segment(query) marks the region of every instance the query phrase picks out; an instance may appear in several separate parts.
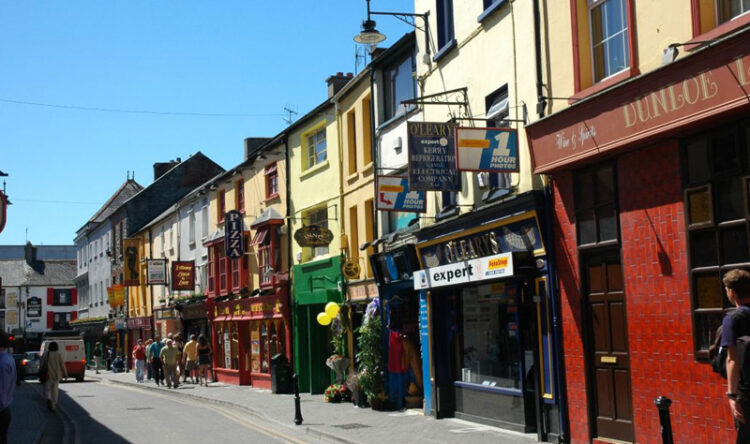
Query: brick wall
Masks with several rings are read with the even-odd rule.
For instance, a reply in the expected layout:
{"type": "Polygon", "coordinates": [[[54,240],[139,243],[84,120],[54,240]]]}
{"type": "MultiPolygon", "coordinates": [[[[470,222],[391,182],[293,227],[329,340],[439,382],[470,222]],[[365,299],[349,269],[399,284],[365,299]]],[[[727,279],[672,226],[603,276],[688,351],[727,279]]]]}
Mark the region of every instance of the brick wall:
{"type": "MultiPolygon", "coordinates": [[[[631,378],[636,442],[661,443],[660,426],[654,400],[660,394],[672,399],[671,418],[675,442],[686,443],[732,442],[734,434],[730,413],[724,395],[726,382],[713,373],[708,365],[696,363],[693,358],[692,321],[688,276],[688,260],[680,176],[679,150],[676,142],[672,141],[624,155],[617,160],[622,258],[627,304],[628,337],[631,361],[631,378]]],[[[589,442],[588,415],[577,415],[572,412],[589,412],[586,396],[582,336],[580,281],[575,239],[572,192],[572,174],[566,173],[555,177],[556,239],[563,244],[556,246],[561,292],[566,373],[572,442],[589,442]]]]}

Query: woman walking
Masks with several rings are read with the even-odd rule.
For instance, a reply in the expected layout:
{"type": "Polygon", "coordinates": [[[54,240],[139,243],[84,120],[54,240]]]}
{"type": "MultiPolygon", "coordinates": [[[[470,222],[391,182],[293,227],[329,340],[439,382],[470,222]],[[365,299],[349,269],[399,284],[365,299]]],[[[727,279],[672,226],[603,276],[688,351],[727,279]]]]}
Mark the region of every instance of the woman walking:
{"type": "Polygon", "coordinates": [[[198,339],[198,345],[197,349],[198,353],[199,377],[199,384],[204,386],[208,386],[208,369],[210,364],[211,358],[211,350],[207,340],[204,335],[200,335],[198,339]]]}
{"type": "Polygon", "coordinates": [[[69,377],[61,355],[57,342],[49,342],[49,346],[41,358],[40,367],[46,370],[45,393],[49,410],[55,411],[58,398],[58,386],[61,379],[69,377]]]}

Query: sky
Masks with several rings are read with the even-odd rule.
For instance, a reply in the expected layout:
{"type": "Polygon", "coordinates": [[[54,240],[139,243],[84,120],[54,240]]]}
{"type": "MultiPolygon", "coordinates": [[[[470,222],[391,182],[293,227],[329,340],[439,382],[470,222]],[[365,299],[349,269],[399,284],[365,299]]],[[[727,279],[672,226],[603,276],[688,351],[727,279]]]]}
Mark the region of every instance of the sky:
{"type": "MultiPolygon", "coordinates": [[[[76,1],[0,0],[0,170],[9,175],[0,179],[11,202],[0,244],[72,245],[77,232],[125,181],[129,171],[143,187],[153,182],[153,164],[202,152],[227,170],[243,161],[243,140],[247,137],[271,137],[287,127],[285,107],[304,115],[327,98],[326,78],[338,72],[355,72],[355,44],[352,40],[366,14],[366,0],[213,1],[171,0],[76,1]]],[[[379,46],[387,47],[412,29],[393,17],[377,17],[378,29],[389,38],[379,46]]],[[[412,0],[371,0],[373,11],[414,12],[412,0]]]]}

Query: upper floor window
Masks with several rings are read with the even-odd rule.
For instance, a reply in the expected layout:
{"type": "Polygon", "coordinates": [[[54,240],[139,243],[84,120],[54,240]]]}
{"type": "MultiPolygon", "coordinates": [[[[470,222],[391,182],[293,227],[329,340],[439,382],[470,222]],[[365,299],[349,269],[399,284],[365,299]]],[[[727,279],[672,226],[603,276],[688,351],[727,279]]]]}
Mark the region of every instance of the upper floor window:
{"type": "Polygon", "coordinates": [[[68,289],[54,289],[53,292],[52,305],[58,306],[63,305],[73,305],[72,294],[72,290],[68,289]]]}
{"type": "Polygon", "coordinates": [[[590,17],[591,39],[594,81],[598,82],[629,67],[628,27],[627,25],[626,0],[587,0],[590,17]]]}
{"type": "Polygon", "coordinates": [[[453,191],[441,191],[441,201],[440,210],[436,217],[438,219],[449,217],[458,214],[457,199],[458,192],[453,191]]]}
{"type": "Polygon", "coordinates": [[[618,237],[618,210],[616,204],[616,195],[617,191],[613,165],[608,164],[577,172],[574,179],[575,193],[575,214],[578,233],[578,246],[595,245],[609,241],[616,241],[618,237]]]}
{"type": "Polygon", "coordinates": [[[196,231],[196,216],[195,212],[191,210],[188,214],[188,241],[191,245],[195,243],[196,231]]]}
{"type": "Polygon", "coordinates": [[[384,118],[386,121],[407,111],[407,105],[400,103],[405,100],[412,99],[416,96],[415,61],[414,55],[411,51],[401,58],[396,63],[384,69],[384,118]]]}
{"type": "Polygon", "coordinates": [[[208,206],[204,206],[201,210],[201,237],[204,238],[208,236],[209,228],[208,206]]]}
{"type": "Polygon", "coordinates": [[[309,168],[325,161],[327,158],[326,128],[322,128],[316,131],[311,134],[307,135],[306,142],[307,140],[307,167],[309,168]]]}
{"type": "Polygon", "coordinates": [[[717,0],[717,15],[719,23],[724,23],[749,11],[750,11],[750,0],[717,0]]]}
{"type": "Polygon", "coordinates": [[[244,204],[245,206],[244,197],[244,181],[241,179],[235,182],[235,208],[237,211],[244,212],[244,204]]]}
{"type": "MultiPolygon", "coordinates": [[[[328,211],[327,206],[319,209],[313,210],[307,213],[306,218],[308,225],[315,225],[322,228],[328,228],[328,211]]],[[[329,246],[320,246],[318,247],[312,247],[312,256],[321,256],[329,254],[329,246]]]]}
{"type": "Polygon", "coordinates": [[[278,185],[278,174],[277,163],[275,162],[265,167],[265,175],[266,195],[266,199],[276,198],[279,194],[278,185]]]}
{"type": "MultiPolygon", "coordinates": [[[[507,84],[486,97],[485,101],[486,107],[486,112],[485,114],[487,127],[508,127],[510,122],[508,122],[509,112],[509,101],[507,84]]],[[[509,194],[511,185],[511,177],[510,173],[479,173],[480,187],[487,187],[488,189],[482,196],[482,200],[491,200],[496,199],[504,195],[509,194]]]]}
{"type": "Polygon", "coordinates": [[[357,123],[356,115],[356,111],[353,109],[346,114],[347,143],[348,163],[348,174],[351,175],[357,172],[357,131],[356,127],[357,123]]]}
{"type": "Polygon", "coordinates": [[[217,194],[217,223],[219,224],[223,223],[226,210],[225,194],[225,190],[219,190],[217,194]]]}
{"type": "Polygon", "coordinates": [[[454,39],[453,8],[453,0],[437,0],[436,5],[438,33],[438,48],[441,49],[452,43],[454,39]]]}

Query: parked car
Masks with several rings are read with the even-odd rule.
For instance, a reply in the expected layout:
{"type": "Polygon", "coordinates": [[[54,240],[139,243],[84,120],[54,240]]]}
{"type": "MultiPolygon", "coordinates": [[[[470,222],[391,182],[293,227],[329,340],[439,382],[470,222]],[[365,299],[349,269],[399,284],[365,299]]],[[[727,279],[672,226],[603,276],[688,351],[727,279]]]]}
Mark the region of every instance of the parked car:
{"type": "Polygon", "coordinates": [[[46,335],[42,342],[40,352],[43,355],[52,341],[58,343],[58,350],[61,354],[69,377],[74,378],[78,382],[82,382],[84,379],[86,363],[85,350],[85,346],[82,337],[78,336],[72,336],[48,337],[46,335]]]}
{"type": "Polygon", "coordinates": [[[30,351],[25,353],[24,359],[21,361],[22,373],[23,378],[30,376],[38,376],[40,367],[40,363],[41,353],[38,351],[30,351]]]}
{"type": "Polygon", "coordinates": [[[15,362],[17,378],[17,382],[23,381],[22,362],[24,358],[24,354],[20,353],[14,353],[13,356],[15,362]]]}

